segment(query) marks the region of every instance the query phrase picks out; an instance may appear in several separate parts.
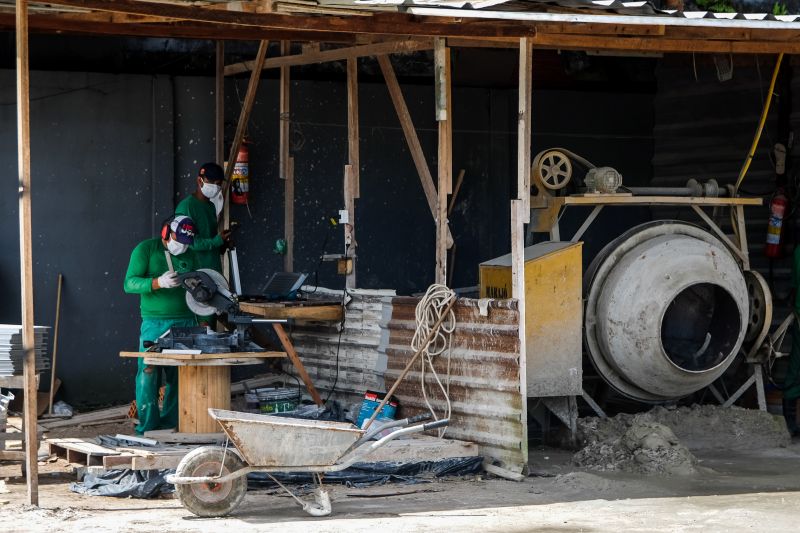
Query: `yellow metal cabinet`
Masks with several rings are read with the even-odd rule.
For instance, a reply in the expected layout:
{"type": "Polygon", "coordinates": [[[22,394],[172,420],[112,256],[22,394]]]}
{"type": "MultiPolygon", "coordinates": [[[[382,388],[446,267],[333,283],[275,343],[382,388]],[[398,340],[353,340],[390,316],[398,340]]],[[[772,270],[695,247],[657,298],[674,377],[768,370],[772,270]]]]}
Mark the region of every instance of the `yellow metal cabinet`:
{"type": "MultiPolygon", "coordinates": [[[[582,243],[558,242],[546,242],[525,248],[525,290],[526,312],[525,327],[527,376],[527,396],[532,397],[570,396],[582,394],[582,243]]],[[[509,299],[512,294],[511,254],[484,262],[479,266],[481,298],[509,299]]]]}

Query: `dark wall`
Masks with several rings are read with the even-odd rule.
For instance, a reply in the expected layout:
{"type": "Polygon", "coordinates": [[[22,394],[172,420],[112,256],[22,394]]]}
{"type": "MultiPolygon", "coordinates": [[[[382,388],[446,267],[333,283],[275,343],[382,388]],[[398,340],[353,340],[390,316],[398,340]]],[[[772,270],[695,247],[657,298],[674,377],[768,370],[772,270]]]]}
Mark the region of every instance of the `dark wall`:
{"type": "MultiPolygon", "coordinates": [[[[53,326],[57,272],[65,274],[58,367],[65,400],[76,405],[127,402],[133,397],[134,362],[119,360],[118,351],[136,346],[139,325],[138,298],[121,291],[130,252],[136,243],[155,234],[160,222],[172,212],[175,202],[192,190],[197,167],[214,156],[214,91],[212,78],[44,72],[34,72],[31,105],[35,311],[36,324],[53,326]]],[[[396,288],[400,294],[420,291],[433,281],[435,226],[385,85],[364,83],[360,86],[361,132],[361,196],[356,205],[356,237],[359,245],[358,284],[363,288],[396,288]]],[[[451,220],[457,250],[453,286],[476,284],[478,262],[509,252],[509,203],[516,181],[516,90],[454,87],[454,168],[467,171],[451,220]]],[[[346,155],[346,93],[343,81],[298,81],[292,84],[292,154],[295,159],[296,197],[295,268],[313,273],[327,236],[326,252],[342,251],[341,228],[330,229],[326,218],[336,215],[343,204],[341,185],[346,155]]],[[[616,166],[626,175],[649,179],[652,122],[649,96],[638,96],[538,90],[534,94],[534,152],[548,146],[566,146],[601,164],[616,166]]],[[[251,145],[251,193],[249,206],[233,206],[231,217],[243,224],[238,240],[244,290],[257,291],[271,272],[282,269],[282,258],[272,252],[275,240],[283,236],[283,182],[277,178],[278,118],[278,85],[267,79],[260,88],[248,129],[251,145]]],[[[19,287],[15,91],[13,71],[0,71],[0,168],[8,177],[0,189],[0,247],[1,322],[19,322],[19,287]]],[[[431,86],[403,85],[403,90],[431,170],[436,175],[437,132],[431,86]]],[[[226,89],[226,139],[232,137],[247,82],[229,79],[226,89]]],[[[320,285],[339,288],[344,280],[334,274],[334,264],[324,263],[319,270],[320,285]]]]}

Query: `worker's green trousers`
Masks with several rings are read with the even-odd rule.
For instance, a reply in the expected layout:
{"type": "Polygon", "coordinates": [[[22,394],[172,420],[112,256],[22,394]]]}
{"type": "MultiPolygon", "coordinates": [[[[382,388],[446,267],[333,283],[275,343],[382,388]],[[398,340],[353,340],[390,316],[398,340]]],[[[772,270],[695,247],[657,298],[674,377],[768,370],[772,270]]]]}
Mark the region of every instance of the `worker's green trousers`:
{"type": "MultiPolygon", "coordinates": [[[[177,427],[178,417],[178,372],[177,367],[146,365],[143,358],[139,358],[136,380],[136,401],[138,413],[139,425],[135,429],[136,433],[140,435],[147,431],[177,427]],[[158,391],[162,384],[162,373],[164,378],[165,391],[161,412],[158,405],[158,391]]],[[[147,319],[143,318],[141,326],[139,351],[144,351],[144,341],[156,341],[162,334],[172,327],[189,327],[197,325],[197,321],[193,319],[147,319]]]]}

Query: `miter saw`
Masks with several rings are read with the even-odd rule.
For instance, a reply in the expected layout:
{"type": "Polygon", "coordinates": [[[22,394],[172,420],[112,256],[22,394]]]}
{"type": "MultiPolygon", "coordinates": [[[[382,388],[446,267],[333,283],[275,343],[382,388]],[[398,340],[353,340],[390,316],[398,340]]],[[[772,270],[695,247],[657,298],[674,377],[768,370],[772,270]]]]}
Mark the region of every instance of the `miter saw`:
{"type": "Polygon", "coordinates": [[[236,327],[232,332],[213,332],[204,327],[172,327],[154,343],[159,350],[199,350],[203,353],[251,352],[265,351],[262,347],[252,342],[249,331],[249,326],[256,323],[285,323],[287,320],[263,319],[242,315],[239,308],[238,296],[230,291],[227,281],[220,273],[210,269],[201,269],[178,275],[181,285],[186,291],[186,302],[189,309],[198,316],[227,315],[227,323],[236,327]]]}

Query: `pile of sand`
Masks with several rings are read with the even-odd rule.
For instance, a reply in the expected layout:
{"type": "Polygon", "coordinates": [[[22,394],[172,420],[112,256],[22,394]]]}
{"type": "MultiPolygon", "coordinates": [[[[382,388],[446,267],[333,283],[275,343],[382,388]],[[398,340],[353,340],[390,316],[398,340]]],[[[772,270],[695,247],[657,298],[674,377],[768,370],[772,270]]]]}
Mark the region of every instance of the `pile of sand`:
{"type": "Polygon", "coordinates": [[[603,471],[624,471],[648,474],[686,475],[698,472],[697,460],[689,450],[727,449],[732,450],[763,449],[788,446],[791,440],[782,418],[765,412],[734,407],[728,408],[711,405],[695,405],[690,407],[672,408],[656,407],[646,413],[622,414],[606,419],[591,417],[578,420],[578,438],[583,448],[573,456],[573,464],[589,469],[603,471]]]}
{"type": "Polygon", "coordinates": [[[698,472],[697,459],[678,439],[669,427],[649,420],[646,415],[637,415],[627,420],[628,424],[621,424],[621,420],[607,419],[613,423],[615,431],[608,427],[603,419],[592,418],[579,420],[579,436],[585,446],[573,456],[572,462],[577,466],[600,471],[622,471],[645,474],[674,475],[686,475],[698,472]]]}

